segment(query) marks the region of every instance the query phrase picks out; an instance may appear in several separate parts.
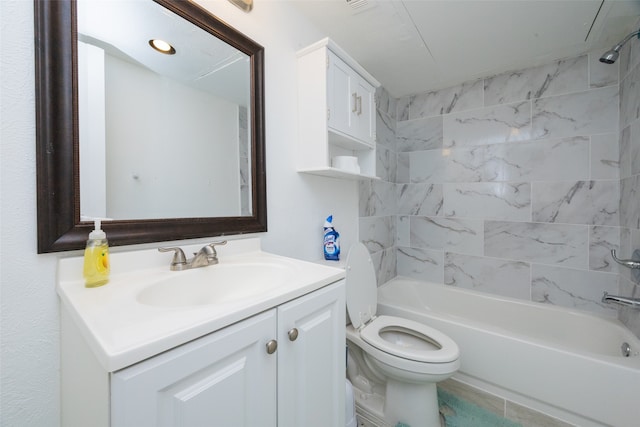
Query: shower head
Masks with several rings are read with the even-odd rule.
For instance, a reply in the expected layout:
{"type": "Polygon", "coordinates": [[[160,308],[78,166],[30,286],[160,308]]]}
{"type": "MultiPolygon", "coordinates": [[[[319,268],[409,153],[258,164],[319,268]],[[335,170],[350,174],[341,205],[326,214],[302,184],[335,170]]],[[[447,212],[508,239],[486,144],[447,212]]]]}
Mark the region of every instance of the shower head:
{"type": "Polygon", "coordinates": [[[619,51],[615,49],[612,49],[604,53],[599,60],[601,62],[607,64],[612,64],[618,59],[619,55],[619,51]]]}
{"type": "Polygon", "coordinates": [[[640,38],[640,29],[626,36],[621,42],[616,45],[610,50],[604,53],[599,60],[604,63],[608,64],[612,64],[618,59],[620,50],[632,37],[637,36],[640,38]]]}

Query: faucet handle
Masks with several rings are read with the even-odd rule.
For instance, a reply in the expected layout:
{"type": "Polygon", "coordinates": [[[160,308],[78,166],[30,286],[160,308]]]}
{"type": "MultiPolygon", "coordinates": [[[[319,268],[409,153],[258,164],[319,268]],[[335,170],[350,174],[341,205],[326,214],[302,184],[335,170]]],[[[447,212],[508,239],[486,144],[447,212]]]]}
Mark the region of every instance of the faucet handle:
{"type": "Polygon", "coordinates": [[[215,248],[215,246],[217,246],[226,245],[227,241],[225,240],[226,241],[213,242],[206,245],[201,249],[206,252],[209,260],[210,261],[214,264],[218,262],[217,256],[217,252],[215,248]]]}
{"type": "Polygon", "coordinates": [[[177,247],[162,247],[158,248],[158,252],[167,252],[174,251],[174,255],[170,266],[171,270],[180,270],[187,266],[186,256],[181,248],[177,247]]]}
{"type": "MultiPolygon", "coordinates": [[[[614,261],[622,265],[631,269],[640,269],[640,261],[637,259],[624,260],[616,257],[616,251],[617,250],[613,249],[611,251],[611,255],[614,261]]],[[[638,250],[635,250],[632,258],[637,258],[640,254],[638,250]]]]}

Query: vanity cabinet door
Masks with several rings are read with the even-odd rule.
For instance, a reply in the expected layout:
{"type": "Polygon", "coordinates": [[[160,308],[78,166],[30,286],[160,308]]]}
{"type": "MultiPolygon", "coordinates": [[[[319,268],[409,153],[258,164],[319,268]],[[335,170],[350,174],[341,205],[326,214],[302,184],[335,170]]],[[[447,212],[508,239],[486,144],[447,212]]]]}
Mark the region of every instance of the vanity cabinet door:
{"type": "Polygon", "coordinates": [[[170,426],[182,426],[186,427],[210,425],[221,426],[267,427],[276,425],[276,381],[277,353],[267,354],[266,345],[276,334],[276,309],[261,314],[112,374],[111,385],[111,426],[117,427],[170,426]]]}
{"type": "Polygon", "coordinates": [[[285,304],[278,308],[278,427],[312,427],[345,426],[345,405],[345,299],[344,280],[285,304]]]}

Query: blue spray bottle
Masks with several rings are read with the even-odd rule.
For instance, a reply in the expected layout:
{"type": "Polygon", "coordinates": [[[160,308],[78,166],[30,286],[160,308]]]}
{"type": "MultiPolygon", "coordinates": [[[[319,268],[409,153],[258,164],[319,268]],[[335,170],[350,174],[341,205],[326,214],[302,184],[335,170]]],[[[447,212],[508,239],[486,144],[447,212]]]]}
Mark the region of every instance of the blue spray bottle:
{"type": "Polygon", "coordinates": [[[333,226],[332,221],[333,219],[331,214],[326,220],[324,226],[324,254],[325,260],[339,261],[340,249],[339,234],[333,226]]]}

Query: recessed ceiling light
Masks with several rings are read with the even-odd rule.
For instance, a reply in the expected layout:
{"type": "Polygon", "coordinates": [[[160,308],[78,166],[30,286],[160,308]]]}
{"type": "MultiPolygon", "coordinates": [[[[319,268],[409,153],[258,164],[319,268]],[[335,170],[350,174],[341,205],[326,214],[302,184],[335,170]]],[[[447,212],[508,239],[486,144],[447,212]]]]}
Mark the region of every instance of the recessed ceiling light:
{"type": "Polygon", "coordinates": [[[171,55],[175,54],[176,52],[175,48],[172,45],[165,41],[160,39],[152,39],[150,40],[149,41],[149,45],[154,49],[159,52],[164,54],[171,55]]]}

